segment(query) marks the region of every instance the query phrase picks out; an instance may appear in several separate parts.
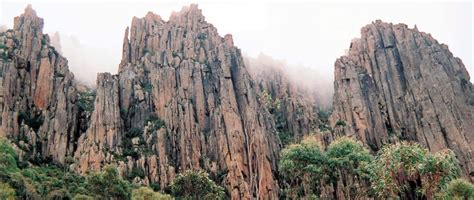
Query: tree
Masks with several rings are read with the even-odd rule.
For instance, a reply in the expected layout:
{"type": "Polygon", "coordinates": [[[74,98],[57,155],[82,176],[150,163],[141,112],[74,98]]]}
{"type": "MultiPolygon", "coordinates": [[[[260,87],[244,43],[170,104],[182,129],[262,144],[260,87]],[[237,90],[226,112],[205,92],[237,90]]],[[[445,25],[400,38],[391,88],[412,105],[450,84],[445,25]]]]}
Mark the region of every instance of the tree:
{"type": "Polygon", "coordinates": [[[319,195],[319,186],[320,186],[326,158],[325,156],[316,143],[306,138],[299,144],[293,144],[282,150],[281,155],[281,159],[279,163],[279,169],[285,180],[288,186],[287,193],[290,198],[307,197],[314,195],[319,195]]]}
{"type": "Polygon", "coordinates": [[[97,172],[89,174],[86,179],[86,189],[97,198],[104,199],[130,199],[130,187],[128,182],[122,179],[116,167],[109,165],[104,168],[102,172],[97,172]]]}
{"type": "Polygon", "coordinates": [[[173,198],[169,195],[162,194],[158,192],[152,191],[154,190],[148,187],[141,187],[137,189],[134,189],[132,192],[132,200],[172,200],[173,198]]]}
{"type": "Polygon", "coordinates": [[[5,200],[14,200],[15,198],[15,191],[10,185],[6,183],[1,183],[0,181],[0,199],[5,200]]]}
{"type": "Polygon", "coordinates": [[[368,165],[366,170],[370,172],[370,180],[374,195],[380,198],[393,198],[400,197],[404,198],[423,197],[430,199],[434,196],[435,192],[446,187],[448,182],[459,176],[460,172],[460,168],[456,159],[451,150],[443,150],[435,154],[428,153],[428,150],[415,143],[402,142],[402,143],[387,145],[379,152],[375,160],[368,165]]]}
{"type": "Polygon", "coordinates": [[[362,144],[362,143],[354,140],[348,137],[341,137],[330,144],[326,150],[327,164],[327,173],[329,177],[329,181],[337,191],[338,182],[342,182],[344,193],[347,199],[356,199],[355,195],[363,190],[360,184],[354,184],[348,181],[351,180],[361,182],[365,180],[361,179],[366,177],[367,173],[364,169],[373,159],[372,155],[369,152],[362,144]]]}
{"type": "Polygon", "coordinates": [[[183,173],[177,175],[177,176],[171,184],[170,187],[173,196],[174,196],[178,199],[224,199],[225,195],[224,188],[217,185],[211,180],[206,172],[202,171],[196,171],[188,170],[183,173]]]}

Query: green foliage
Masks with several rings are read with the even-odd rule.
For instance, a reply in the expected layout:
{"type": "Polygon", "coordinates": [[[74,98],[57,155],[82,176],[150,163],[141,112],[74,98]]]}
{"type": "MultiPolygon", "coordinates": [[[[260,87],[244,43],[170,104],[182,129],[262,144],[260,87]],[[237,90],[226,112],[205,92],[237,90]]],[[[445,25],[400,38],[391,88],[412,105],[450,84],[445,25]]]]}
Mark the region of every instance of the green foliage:
{"type": "Polygon", "coordinates": [[[277,98],[275,100],[272,96],[268,91],[264,90],[259,94],[259,100],[268,110],[273,116],[275,123],[275,127],[277,131],[278,135],[279,138],[282,143],[283,146],[286,146],[294,142],[294,136],[292,132],[290,132],[287,122],[287,119],[285,114],[281,106],[281,100],[277,98]]]}
{"type": "Polygon", "coordinates": [[[329,125],[329,118],[331,114],[331,110],[328,110],[318,109],[317,116],[318,114],[319,123],[319,127],[320,131],[326,131],[331,129],[329,125]]]}
{"type": "Polygon", "coordinates": [[[153,87],[153,85],[149,83],[142,83],[141,86],[145,92],[151,93],[150,92],[152,91],[153,87]]]}
{"type": "Polygon", "coordinates": [[[23,111],[18,113],[18,124],[20,124],[23,122],[30,127],[33,128],[33,129],[36,133],[40,127],[43,123],[43,119],[42,119],[41,115],[35,115],[33,114],[29,111],[23,111]]]}
{"type": "Polygon", "coordinates": [[[346,127],[344,126],[346,126],[346,122],[342,120],[338,120],[335,125],[338,126],[346,127]]]}
{"type": "Polygon", "coordinates": [[[333,169],[331,174],[332,178],[337,178],[343,173],[350,176],[366,176],[364,169],[369,163],[374,159],[367,149],[359,142],[347,137],[341,137],[330,144],[326,152],[327,161],[328,169],[333,169]]]}
{"type": "Polygon", "coordinates": [[[225,195],[224,188],[217,185],[209,178],[207,173],[203,171],[193,171],[189,170],[182,173],[177,175],[177,176],[170,186],[171,191],[173,195],[178,199],[211,199],[224,199],[225,195]]]}
{"type": "MultiPolygon", "coordinates": [[[[93,172],[84,177],[68,171],[63,167],[52,165],[30,166],[27,168],[22,169],[18,167],[19,160],[14,149],[8,140],[0,138],[0,199],[130,199],[131,193],[131,184],[122,178],[116,168],[112,166],[106,166],[102,172],[93,172]]],[[[136,177],[144,177],[144,173],[142,169],[135,167],[131,169],[131,176],[136,177]]],[[[172,199],[168,196],[154,193],[152,197],[160,197],[157,199],[172,199]]],[[[72,163],[72,159],[68,158],[65,162],[72,163]]]]}
{"type": "Polygon", "coordinates": [[[9,184],[0,182],[0,199],[5,200],[14,200],[15,198],[15,191],[9,184]]]}
{"type": "Polygon", "coordinates": [[[143,135],[142,137],[143,132],[144,131],[138,128],[132,128],[129,130],[123,135],[122,140],[122,151],[123,151],[121,156],[123,157],[132,156],[130,157],[137,159],[140,155],[140,151],[139,153],[138,148],[135,148],[133,142],[132,143],[133,138],[139,138],[139,140],[143,140],[143,135]]]}
{"type": "Polygon", "coordinates": [[[132,200],[171,200],[173,199],[170,195],[162,194],[158,192],[153,191],[151,188],[147,187],[139,187],[138,189],[134,189],[132,192],[132,200]]]}
{"type": "Polygon", "coordinates": [[[130,183],[122,179],[116,167],[112,166],[106,166],[102,172],[94,172],[88,175],[86,179],[86,188],[89,194],[93,194],[95,199],[109,199],[113,198],[124,199],[130,199],[130,183]]]}
{"type": "Polygon", "coordinates": [[[144,178],[145,176],[145,172],[142,168],[135,165],[134,165],[131,170],[131,171],[127,173],[127,178],[130,179],[134,179],[135,177],[144,178]]]}
{"type": "Polygon", "coordinates": [[[286,195],[292,198],[307,197],[315,194],[319,194],[319,188],[321,184],[320,180],[321,180],[324,170],[326,157],[315,142],[305,139],[299,144],[293,144],[282,150],[281,155],[281,159],[279,164],[281,173],[289,185],[286,195]]]}
{"type": "Polygon", "coordinates": [[[28,199],[30,198],[37,199],[41,198],[46,199],[53,199],[56,197],[70,197],[74,194],[81,192],[84,192],[84,178],[69,172],[64,172],[62,168],[54,165],[34,166],[30,166],[29,168],[21,169],[18,167],[19,162],[18,157],[15,152],[10,143],[5,139],[0,139],[0,182],[8,183],[15,191],[17,199],[28,199]]]}
{"type": "Polygon", "coordinates": [[[80,110],[86,112],[92,113],[92,112],[94,109],[94,103],[96,96],[96,91],[92,90],[87,90],[83,92],[79,92],[78,96],[78,100],[77,104],[80,110]]]}
{"type": "Polygon", "coordinates": [[[6,45],[2,44],[0,44],[0,50],[3,50],[1,51],[0,52],[0,58],[3,60],[8,60],[8,47],[6,45]]]}
{"type": "Polygon", "coordinates": [[[8,53],[9,52],[5,51],[1,53],[0,54],[0,58],[5,61],[7,61],[9,59],[8,54],[8,53]]]}
{"type": "Polygon", "coordinates": [[[151,115],[147,121],[148,122],[152,124],[152,130],[157,130],[161,128],[164,128],[165,126],[165,122],[159,118],[159,117],[155,115],[151,115]]]}
{"type": "Polygon", "coordinates": [[[465,180],[461,179],[455,179],[450,182],[445,190],[442,191],[437,194],[437,197],[441,199],[450,199],[457,200],[470,199],[468,200],[474,199],[474,185],[471,183],[465,180]]]}
{"type": "Polygon", "coordinates": [[[367,171],[370,172],[369,177],[371,182],[374,195],[380,198],[394,198],[400,195],[403,197],[424,196],[429,199],[433,197],[436,192],[445,188],[448,182],[459,176],[460,172],[460,168],[454,154],[449,150],[445,150],[432,154],[418,144],[403,142],[398,144],[393,144],[385,146],[378,154],[375,160],[367,166],[367,171]]]}
{"type": "Polygon", "coordinates": [[[94,198],[90,196],[82,194],[78,194],[76,195],[71,199],[76,200],[94,200],[94,198]]]}

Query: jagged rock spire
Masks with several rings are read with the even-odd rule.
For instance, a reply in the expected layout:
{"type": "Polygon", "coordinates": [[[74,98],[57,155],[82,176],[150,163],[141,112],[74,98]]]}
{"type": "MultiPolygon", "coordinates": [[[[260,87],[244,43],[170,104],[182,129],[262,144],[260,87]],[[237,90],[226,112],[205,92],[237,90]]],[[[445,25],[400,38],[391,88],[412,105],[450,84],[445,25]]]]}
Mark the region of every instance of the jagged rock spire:
{"type": "Polygon", "coordinates": [[[464,65],[460,59],[453,56],[446,45],[440,44],[428,34],[417,30],[408,28],[407,25],[386,23],[378,20],[362,28],[360,40],[354,40],[348,54],[338,59],[335,64],[335,87],[333,125],[340,120],[346,121],[347,127],[338,126],[338,133],[355,134],[375,150],[379,149],[384,143],[393,142],[399,140],[409,140],[416,141],[433,151],[437,151],[444,148],[450,148],[455,152],[462,166],[465,175],[474,173],[474,156],[473,152],[474,134],[474,89],[464,65]]]}

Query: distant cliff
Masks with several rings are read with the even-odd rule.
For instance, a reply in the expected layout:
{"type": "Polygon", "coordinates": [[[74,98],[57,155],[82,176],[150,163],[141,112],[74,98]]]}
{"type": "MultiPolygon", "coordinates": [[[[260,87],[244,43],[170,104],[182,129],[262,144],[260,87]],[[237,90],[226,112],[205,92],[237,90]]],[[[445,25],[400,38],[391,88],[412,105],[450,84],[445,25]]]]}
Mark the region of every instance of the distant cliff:
{"type": "MultiPolygon", "coordinates": [[[[24,14],[14,19],[14,28],[0,33],[0,136],[8,138],[19,152],[19,156],[27,165],[54,164],[82,175],[90,171],[99,171],[109,164],[117,165],[121,175],[134,183],[166,190],[177,174],[189,169],[201,169],[209,173],[212,180],[227,189],[227,195],[233,199],[278,199],[285,187],[277,166],[282,148],[309,135],[318,142],[318,148],[323,149],[338,136],[349,135],[360,140],[375,153],[385,144],[403,140],[416,141],[434,152],[446,148],[452,149],[459,160],[465,176],[474,176],[474,88],[461,59],[453,57],[446,45],[440,44],[429,35],[401,24],[394,25],[377,21],[362,28],[361,37],[352,42],[348,54],[336,60],[332,115],[328,118],[327,100],[325,86],[308,87],[277,63],[244,62],[240,49],[235,46],[231,35],[220,36],[214,26],[206,21],[196,4],[173,13],[168,21],[151,12],[142,18],[133,18],[131,25],[124,32],[122,58],[117,74],[99,73],[94,90],[78,83],[69,69],[67,60],[52,46],[48,35],[42,33],[43,21],[29,5],[24,14]]],[[[321,186],[323,197],[332,198],[344,196],[341,192],[342,185],[366,184],[351,176],[343,180],[339,177],[334,185],[321,186]]],[[[52,42],[59,48],[59,40],[56,35],[52,42]]],[[[309,80],[312,76],[308,72],[304,77],[309,80]]]]}
{"type": "Polygon", "coordinates": [[[362,28],[361,33],[361,38],[352,41],[348,55],[338,58],[335,64],[335,79],[334,112],[332,116],[332,124],[336,127],[336,134],[354,134],[360,139],[365,142],[374,150],[380,149],[383,144],[400,140],[409,140],[418,142],[434,152],[444,148],[451,148],[456,154],[466,175],[474,173],[474,89],[465,67],[460,59],[453,56],[446,45],[440,44],[428,34],[418,31],[416,27],[412,30],[403,24],[391,24],[377,21],[362,28]]]}

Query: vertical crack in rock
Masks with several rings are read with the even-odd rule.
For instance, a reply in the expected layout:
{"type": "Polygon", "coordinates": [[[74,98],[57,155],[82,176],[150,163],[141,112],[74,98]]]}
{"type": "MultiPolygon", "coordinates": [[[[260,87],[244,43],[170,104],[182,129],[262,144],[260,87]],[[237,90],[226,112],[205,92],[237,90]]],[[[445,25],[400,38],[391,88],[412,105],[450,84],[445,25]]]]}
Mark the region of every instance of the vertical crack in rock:
{"type": "Polygon", "coordinates": [[[49,36],[43,33],[43,19],[39,18],[34,10],[28,5],[23,15],[14,18],[14,28],[0,34],[0,44],[2,44],[0,64],[0,76],[1,94],[0,103],[2,110],[0,136],[5,136],[11,139],[23,151],[21,155],[23,159],[33,162],[39,162],[46,160],[51,160],[63,164],[66,156],[72,156],[77,138],[79,110],[75,104],[77,100],[77,92],[73,74],[68,69],[67,60],[58,53],[50,44],[49,36]]]}
{"type": "Polygon", "coordinates": [[[345,121],[348,126],[336,128],[336,134],[355,134],[364,141],[374,150],[378,150],[385,143],[401,140],[411,140],[416,141],[427,147],[434,152],[444,148],[450,148],[456,153],[465,175],[474,172],[473,147],[474,133],[474,90],[465,67],[460,59],[454,57],[446,45],[440,44],[428,34],[420,32],[416,29],[410,29],[404,24],[391,24],[377,21],[362,28],[361,33],[361,38],[353,41],[347,55],[336,60],[335,67],[335,81],[334,112],[332,116],[332,126],[339,120],[345,121]]]}
{"type": "Polygon", "coordinates": [[[175,174],[187,169],[203,169],[209,172],[214,179],[226,186],[232,198],[277,198],[279,189],[275,176],[277,159],[280,146],[271,116],[267,110],[258,100],[257,90],[248,73],[239,49],[234,46],[230,34],[223,38],[219,36],[215,27],[205,21],[204,17],[195,4],[180,11],[172,14],[169,21],[165,21],[159,16],[150,12],[143,18],[134,18],[130,27],[125,30],[122,61],[117,76],[99,75],[95,108],[88,131],[81,139],[76,157],[80,159],[78,170],[82,173],[89,169],[97,170],[107,163],[118,162],[126,175],[136,165],[145,171],[146,176],[135,180],[145,183],[158,183],[164,188],[174,178],[175,174]],[[112,152],[121,152],[124,158],[119,158],[112,152]]]}

